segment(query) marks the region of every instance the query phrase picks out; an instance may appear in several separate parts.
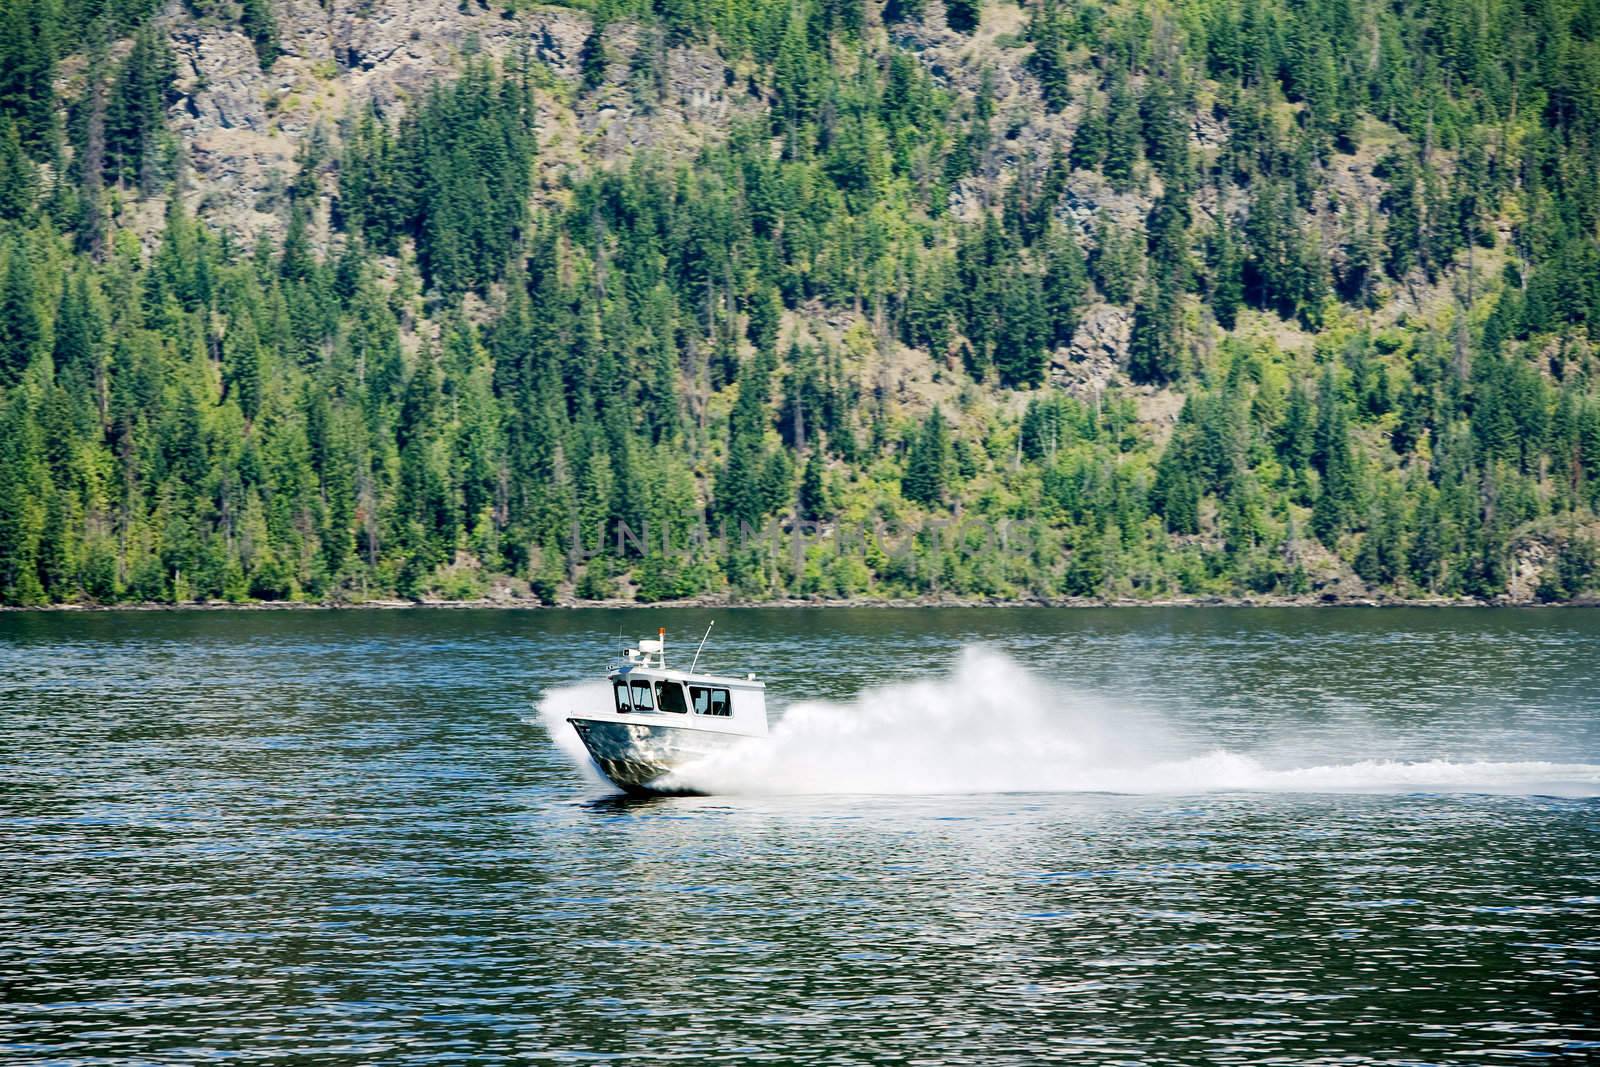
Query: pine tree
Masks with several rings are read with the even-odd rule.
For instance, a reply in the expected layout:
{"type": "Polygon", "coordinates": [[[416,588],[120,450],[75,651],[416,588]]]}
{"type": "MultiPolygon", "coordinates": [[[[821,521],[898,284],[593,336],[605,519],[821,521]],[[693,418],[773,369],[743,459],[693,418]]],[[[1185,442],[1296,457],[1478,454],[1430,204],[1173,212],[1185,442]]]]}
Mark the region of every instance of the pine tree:
{"type": "Polygon", "coordinates": [[[1290,392],[1289,401],[1282,424],[1275,432],[1278,456],[1290,473],[1302,471],[1310,465],[1314,456],[1316,426],[1312,400],[1308,391],[1303,384],[1296,383],[1290,392]]]}
{"type": "Polygon", "coordinates": [[[974,33],[978,27],[981,14],[981,0],[945,0],[946,20],[951,29],[961,33],[970,34],[974,33]]]}
{"type": "Polygon", "coordinates": [[[49,148],[54,124],[56,49],[55,21],[49,0],[8,0],[0,13],[0,120],[8,120],[16,125],[22,145],[36,158],[43,158],[49,148]]]}
{"type": "Polygon", "coordinates": [[[284,279],[291,281],[306,281],[314,273],[316,264],[310,246],[308,208],[302,203],[297,203],[291,208],[289,225],[284,240],[279,260],[279,272],[284,279]]]}
{"type": "Polygon", "coordinates": [[[1174,534],[1189,535],[1199,534],[1199,486],[1191,455],[1183,440],[1176,435],[1169,443],[1158,464],[1152,486],[1150,503],[1152,510],[1161,515],[1168,530],[1174,534]]]}
{"type": "Polygon", "coordinates": [[[935,407],[914,440],[908,454],[905,472],[901,480],[901,492],[907,499],[928,507],[939,507],[944,500],[949,462],[950,447],[948,428],[939,408],[935,407]]]}
{"type": "Polygon", "coordinates": [[[1028,61],[1028,66],[1038,78],[1047,109],[1054,113],[1064,109],[1070,99],[1069,72],[1067,57],[1068,46],[1058,0],[1045,0],[1036,8],[1030,20],[1029,36],[1034,43],[1034,50],[1028,61]]]}
{"type": "Polygon", "coordinates": [[[240,0],[240,27],[251,41],[262,69],[269,70],[281,53],[277,24],[268,0],[240,0]]]}
{"type": "Polygon", "coordinates": [[[604,40],[606,25],[604,19],[596,18],[593,22],[589,33],[585,38],[579,55],[580,83],[582,91],[590,92],[604,84],[606,77],[609,59],[604,40]]]}
{"type": "Polygon", "coordinates": [[[765,355],[759,355],[742,367],[739,378],[739,395],[730,414],[726,461],[716,480],[715,497],[717,507],[730,532],[736,533],[742,524],[754,528],[758,526],[766,505],[761,483],[765,462],[762,443],[765,429],[765,414],[770,377],[765,355]]]}
{"type": "Polygon", "coordinates": [[[1069,153],[1069,160],[1073,168],[1079,170],[1097,170],[1105,158],[1108,146],[1109,133],[1104,110],[1097,106],[1092,95],[1085,100],[1083,107],[1083,118],[1074,134],[1069,153]]]}
{"type": "Polygon", "coordinates": [[[919,22],[923,17],[927,0],[889,0],[885,7],[883,16],[885,24],[893,24],[903,22],[919,22]]]}
{"type": "Polygon", "coordinates": [[[236,315],[223,341],[223,375],[228,394],[235,402],[247,420],[254,420],[260,411],[264,389],[261,347],[259,336],[253,319],[247,311],[236,315]]]}
{"type": "Polygon", "coordinates": [[[1312,527],[1314,534],[1328,547],[1334,547],[1341,532],[1346,528],[1349,512],[1354,503],[1354,471],[1348,436],[1347,417],[1330,377],[1324,380],[1318,398],[1318,421],[1315,434],[1312,459],[1321,476],[1320,490],[1313,506],[1312,527]]]}
{"type": "Polygon", "coordinates": [[[1142,299],[1135,307],[1129,343],[1129,375],[1135,382],[1165,384],[1177,378],[1179,366],[1178,312],[1172,294],[1158,289],[1147,302],[1142,299]]]}
{"type": "Polygon", "coordinates": [[[1175,92],[1166,80],[1153,80],[1140,102],[1141,123],[1146,154],[1166,183],[1169,192],[1178,191],[1186,198],[1190,175],[1188,126],[1181,108],[1180,92],[1175,92]]]}
{"type": "Polygon", "coordinates": [[[1013,388],[1036,386],[1043,381],[1047,362],[1045,346],[1050,334],[1039,275],[1028,271],[1011,272],[1000,288],[1001,311],[998,327],[993,336],[992,360],[1002,387],[1013,388]]]}
{"type": "Polygon", "coordinates": [[[1392,492],[1385,494],[1378,515],[1365,534],[1352,568],[1364,580],[1373,585],[1391,586],[1405,573],[1404,518],[1398,497],[1392,492]]]}
{"type": "Polygon", "coordinates": [[[827,518],[829,511],[829,503],[824,478],[824,468],[821,450],[814,447],[808,457],[803,472],[798,495],[797,512],[800,519],[814,522],[827,518]]]}
{"type": "Polygon", "coordinates": [[[53,356],[56,373],[63,381],[72,383],[69,387],[86,395],[98,376],[104,333],[104,322],[90,295],[86,278],[81,274],[63,285],[55,322],[53,356]]]}
{"type": "Polygon", "coordinates": [[[26,220],[32,213],[38,194],[38,168],[24,151],[16,123],[8,118],[0,122],[0,220],[26,220]]]}
{"type": "Polygon", "coordinates": [[[1389,183],[1381,203],[1388,215],[1384,236],[1386,267],[1393,278],[1402,279],[1419,261],[1422,242],[1422,223],[1416,166],[1409,158],[1392,152],[1380,164],[1374,173],[1389,183]]]}
{"type": "Polygon", "coordinates": [[[28,606],[45,602],[45,592],[38,574],[39,550],[45,519],[46,478],[40,461],[41,446],[36,425],[24,399],[17,398],[0,407],[0,603],[28,606]]]}
{"type": "Polygon", "coordinates": [[[1132,187],[1135,167],[1138,160],[1142,136],[1138,102],[1125,75],[1119,71],[1115,77],[1110,91],[1106,122],[1107,144],[1102,171],[1116,190],[1125,191],[1132,187]]]}
{"type": "Polygon", "coordinates": [[[8,251],[3,282],[0,286],[0,386],[9,386],[18,382],[38,352],[43,338],[43,327],[35,303],[35,277],[30,250],[26,241],[19,237],[13,240],[8,251]]]}
{"type": "Polygon", "coordinates": [[[1243,259],[1232,229],[1224,216],[1219,222],[1210,242],[1209,255],[1210,266],[1209,283],[1210,306],[1219,324],[1230,330],[1236,326],[1238,311],[1244,300],[1242,271],[1243,259]]]}
{"type": "Polygon", "coordinates": [[[1130,231],[1116,225],[1107,217],[1102,215],[1096,223],[1095,246],[1090,262],[1095,282],[1107,302],[1114,304],[1126,304],[1132,301],[1142,272],[1141,257],[1142,240],[1136,231],[1130,231]]]}
{"type": "Polygon", "coordinates": [[[166,44],[152,27],[147,26],[136,35],[133,47],[119,68],[109,98],[105,120],[105,162],[109,178],[134,183],[146,194],[153,193],[163,174],[162,150],[165,133],[165,110],[176,74],[175,62],[166,44]]]}
{"type": "Polygon", "coordinates": [[[776,287],[767,286],[758,290],[751,298],[749,306],[747,334],[752,345],[761,351],[776,352],[783,309],[781,297],[776,287]]]}
{"type": "Polygon", "coordinates": [[[759,496],[762,514],[770,514],[780,512],[796,498],[793,475],[793,465],[786,450],[776,448],[767,454],[761,468],[759,482],[759,496]]]}
{"type": "Polygon", "coordinates": [[[1042,294],[1048,344],[1057,347],[1070,343],[1076,331],[1089,283],[1086,261],[1076,239],[1068,233],[1054,226],[1046,238],[1044,245],[1045,269],[1042,294]]]}

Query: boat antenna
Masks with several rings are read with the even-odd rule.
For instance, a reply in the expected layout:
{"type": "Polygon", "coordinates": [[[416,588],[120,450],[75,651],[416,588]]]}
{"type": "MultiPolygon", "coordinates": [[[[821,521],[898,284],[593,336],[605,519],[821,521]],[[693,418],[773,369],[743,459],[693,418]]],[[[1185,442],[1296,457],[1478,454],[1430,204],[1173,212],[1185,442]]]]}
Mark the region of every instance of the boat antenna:
{"type": "Polygon", "coordinates": [[[714,618],[709,624],[697,648],[695,655],[691,664],[690,673],[693,673],[697,664],[700,653],[705,643],[714,624],[714,618]]]}

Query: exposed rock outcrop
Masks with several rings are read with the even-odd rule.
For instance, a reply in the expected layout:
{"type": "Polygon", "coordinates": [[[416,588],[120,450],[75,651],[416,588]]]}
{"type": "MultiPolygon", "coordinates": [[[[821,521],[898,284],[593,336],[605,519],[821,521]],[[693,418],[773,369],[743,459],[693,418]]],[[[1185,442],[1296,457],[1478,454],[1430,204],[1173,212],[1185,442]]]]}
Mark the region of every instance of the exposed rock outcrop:
{"type": "Polygon", "coordinates": [[[733,118],[764,106],[709,48],[660,49],[661,74],[646,88],[629,84],[629,59],[639,47],[658,47],[630,25],[613,25],[605,35],[614,60],[606,84],[580,97],[575,93],[579,59],[591,22],[583,12],[548,7],[516,14],[439,0],[281,0],[274,4],[283,53],[268,70],[261,69],[250,41],[235,27],[194,17],[176,6],[165,17],[179,69],[179,98],[168,115],[193,170],[184,186],[193,206],[210,221],[241,235],[279,234],[285,224],[282,190],[297,171],[300,148],[319,125],[329,149],[336,149],[341,121],[370,105],[391,118],[475,57],[491,57],[538,67],[541,140],[550,148],[540,165],[563,168],[611,164],[644,151],[670,156],[687,154],[726,130],[733,118]],[[566,143],[569,129],[579,143],[566,143]]]}

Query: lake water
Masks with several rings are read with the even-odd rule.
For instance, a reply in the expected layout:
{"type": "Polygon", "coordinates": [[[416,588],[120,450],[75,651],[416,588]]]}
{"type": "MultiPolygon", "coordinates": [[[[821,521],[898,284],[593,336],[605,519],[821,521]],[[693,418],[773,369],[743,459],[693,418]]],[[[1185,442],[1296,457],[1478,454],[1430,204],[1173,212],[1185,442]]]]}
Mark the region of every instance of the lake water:
{"type": "Polygon", "coordinates": [[[0,614],[0,1061],[15,1063],[246,1062],[944,1064],[1454,1064],[1600,1061],[1600,612],[1575,610],[749,610],[190,612],[110,615],[0,614]],[[669,627],[669,653],[686,656],[710,617],[718,619],[703,665],[763,675],[780,720],[769,752],[704,774],[715,796],[629,800],[610,795],[570,758],[561,714],[585,706],[619,641],[669,627]]]}

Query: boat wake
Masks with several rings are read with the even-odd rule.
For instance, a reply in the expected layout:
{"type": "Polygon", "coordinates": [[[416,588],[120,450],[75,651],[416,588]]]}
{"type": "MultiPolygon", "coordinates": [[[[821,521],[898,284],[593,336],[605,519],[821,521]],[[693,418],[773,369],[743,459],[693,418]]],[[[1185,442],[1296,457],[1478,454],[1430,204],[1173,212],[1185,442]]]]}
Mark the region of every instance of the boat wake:
{"type": "MultiPolygon", "coordinates": [[[[912,794],[1026,792],[1093,792],[1135,794],[1185,794],[1236,791],[1354,793],[1456,792],[1577,797],[1600,796],[1600,763],[1366,759],[1334,764],[1263,759],[1223,749],[1198,749],[1145,711],[1111,705],[1103,697],[1048,685],[999,652],[978,648],[964,653],[949,676],[876,687],[847,702],[813,701],[790,705],[768,738],[750,741],[684,768],[662,784],[681,791],[717,794],[912,794]]],[[[540,718],[562,752],[596,784],[605,784],[564,715],[574,708],[609,699],[602,684],[555,690],[540,703],[540,718]]]]}

